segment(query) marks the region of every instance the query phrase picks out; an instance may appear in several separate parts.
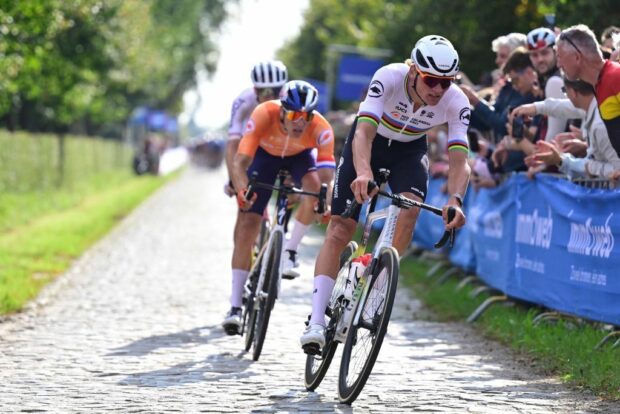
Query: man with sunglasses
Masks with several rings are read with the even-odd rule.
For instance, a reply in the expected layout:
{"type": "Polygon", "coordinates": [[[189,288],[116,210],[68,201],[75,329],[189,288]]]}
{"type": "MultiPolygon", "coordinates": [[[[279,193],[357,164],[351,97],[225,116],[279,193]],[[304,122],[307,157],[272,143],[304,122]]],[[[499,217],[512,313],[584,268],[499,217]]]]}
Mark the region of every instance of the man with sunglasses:
{"type": "Polygon", "coordinates": [[[569,28],[562,31],[558,39],[556,46],[558,65],[568,79],[573,80],[582,80],[593,86],[601,117],[606,127],[611,145],[620,157],[620,63],[604,59],[595,35],[586,25],[580,24],[569,28]]]}
{"type": "MultiPolygon", "coordinates": [[[[260,220],[271,195],[271,190],[255,189],[255,195],[250,201],[246,201],[248,175],[257,172],[257,182],[274,183],[278,173],[282,169],[287,170],[296,184],[309,192],[319,192],[322,182],[328,185],[328,197],[330,197],[335,166],[334,149],[334,137],[332,128],[322,115],[315,111],[318,103],[318,91],[306,81],[289,81],[284,87],[280,100],[272,100],[258,105],[251,115],[246,131],[241,140],[232,168],[232,181],[236,189],[239,208],[234,236],[234,247],[232,259],[232,284],[231,307],[222,325],[229,335],[237,334],[241,324],[241,308],[243,291],[250,267],[252,246],[260,230],[260,220]],[[318,151],[315,159],[314,150],[318,151]]],[[[285,272],[287,261],[295,261],[296,252],[301,240],[315,217],[315,198],[303,196],[297,212],[290,236],[284,247],[290,256],[284,260],[285,272]]]]}
{"type": "MultiPolygon", "coordinates": [[[[373,77],[346,142],[338,167],[332,202],[332,216],[324,243],[316,260],[311,320],[300,340],[304,352],[314,354],[325,345],[325,310],[335,283],[341,253],[354,234],[359,211],[351,218],[340,217],[348,203],[354,199],[360,203],[369,199],[368,183],[374,179],[381,168],[391,170],[388,182],[392,191],[422,202],[427,195],[428,165],[426,132],[433,127],[448,123],[449,172],[448,181],[449,200],[444,208],[444,219],[447,229],[460,228],[465,224],[465,217],[461,209],[462,197],[467,188],[469,178],[467,130],[470,118],[470,104],[461,89],[452,82],[459,70],[459,58],[457,52],[448,40],[441,36],[431,35],[420,39],[412,50],[411,59],[403,63],[393,63],[380,68],[373,77]],[[447,224],[447,206],[456,206],[456,217],[447,224]]],[[[417,208],[401,211],[393,242],[401,255],[410,243],[419,212],[417,208]]]]}
{"type": "Polygon", "coordinates": [[[224,189],[225,193],[231,197],[236,195],[231,181],[233,160],[238,148],[239,143],[251,114],[258,104],[270,100],[277,99],[280,95],[281,89],[288,79],[287,68],[282,62],[277,61],[265,61],[257,63],[253,68],[251,72],[251,76],[253,87],[245,89],[235,100],[232,105],[230,123],[228,131],[228,140],[226,148],[226,164],[229,180],[224,189]]]}

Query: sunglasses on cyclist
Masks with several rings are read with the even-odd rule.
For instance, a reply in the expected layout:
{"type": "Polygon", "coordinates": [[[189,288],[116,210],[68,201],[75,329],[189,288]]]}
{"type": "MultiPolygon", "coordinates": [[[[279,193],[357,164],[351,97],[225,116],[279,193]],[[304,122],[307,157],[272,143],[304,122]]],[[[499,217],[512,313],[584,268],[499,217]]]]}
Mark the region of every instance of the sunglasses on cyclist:
{"type": "Polygon", "coordinates": [[[272,98],[274,99],[278,97],[280,93],[281,88],[279,87],[276,87],[272,88],[255,88],[256,93],[258,98],[272,98]]]}
{"type": "Polygon", "coordinates": [[[426,74],[422,72],[416,67],[417,74],[419,74],[423,81],[428,87],[433,88],[439,84],[444,89],[448,89],[453,81],[454,77],[445,78],[443,77],[437,77],[432,75],[426,74]]]}
{"type": "Polygon", "coordinates": [[[306,112],[289,110],[283,109],[285,116],[285,118],[292,121],[296,121],[300,119],[304,119],[306,121],[310,121],[312,118],[313,114],[310,112],[306,112]]]}

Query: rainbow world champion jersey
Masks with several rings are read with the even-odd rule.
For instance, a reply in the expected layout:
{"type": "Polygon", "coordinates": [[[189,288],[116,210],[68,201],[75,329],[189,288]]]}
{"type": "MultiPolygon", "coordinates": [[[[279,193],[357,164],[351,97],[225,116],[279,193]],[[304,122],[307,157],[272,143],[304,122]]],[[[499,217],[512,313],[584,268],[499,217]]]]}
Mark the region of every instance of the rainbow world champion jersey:
{"type": "Polygon", "coordinates": [[[457,85],[452,84],[443,96],[438,104],[433,106],[428,105],[420,107],[417,111],[413,112],[414,103],[408,92],[409,76],[408,78],[409,65],[402,63],[394,63],[382,67],[375,73],[369,87],[366,98],[360,105],[358,113],[358,122],[369,122],[378,127],[377,133],[386,138],[403,142],[410,142],[425,137],[427,131],[433,127],[446,123],[448,124],[448,149],[468,152],[467,130],[470,118],[470,105],[467,98],[457,85]]]}

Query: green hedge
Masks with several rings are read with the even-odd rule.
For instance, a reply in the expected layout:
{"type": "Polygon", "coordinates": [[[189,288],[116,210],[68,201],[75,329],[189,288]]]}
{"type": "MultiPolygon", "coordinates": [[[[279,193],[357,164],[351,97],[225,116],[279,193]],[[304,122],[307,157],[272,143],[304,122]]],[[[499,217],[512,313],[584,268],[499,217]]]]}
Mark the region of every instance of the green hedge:
{"type": "Polygon", "coordinates": [[[132,148],[118,141],[91,137],[69,136],[62,138],[57,135],[31,134],[20,132],[12,133],[0,130],[0,193],[16,193],[57,190],[62,188],[71,189],[101,173],[121,169],[131,169],[132,148]]]}

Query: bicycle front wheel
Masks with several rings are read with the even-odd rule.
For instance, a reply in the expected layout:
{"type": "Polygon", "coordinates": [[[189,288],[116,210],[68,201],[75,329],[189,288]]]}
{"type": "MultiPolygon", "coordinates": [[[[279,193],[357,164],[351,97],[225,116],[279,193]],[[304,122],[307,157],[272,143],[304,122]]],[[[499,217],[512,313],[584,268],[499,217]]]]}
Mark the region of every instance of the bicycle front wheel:
{"type": "Polygon", "coordinates": [[[340,367],[338,388],[339,400],[343,403],[350,404],[357,398],[364,386],[372,370],[386,333],[394,301],[397,286],[399,270],[399,258],[396,250],[391,247],[383,250],[373,272],[368,277],[367,293],[365,299],[358,302],[354,311],[354,316],[361,306],[361,312],[358,324],[352,323],[343,348],[343,353],[340,367]]]}
{"type": "Polygon", "coordinates": [[[255,324],[256,324],[253,351],[253,360],[257,361],[260,357],[265,339],[271,312],[274,306],[277,294],[282,250],[283,236],[281,232],[274,232],[272,239],[270,248],[270,253],[266,263],[267,267],[263,285],[253,300],[259,300],[259,304],[255,324]]]}
{"type": "Polygon", "coordinates": [[[251,348],[253,343],[257,311],[255,308],[255,302],[258,279],[258,273],[260,270],[260,260],[257,266],[253,267],[249,277],[250,289],[250,293],[245,304],[243,315],[243,327],[245,351],[249,351],[251,348]]]}
{"type": "Polygon", "coordinates": [[[345,248],[340,257],[340,268],[330,300],[328,313],[331,317],[326,330],[326,343],[322,350],[320,355],[307,355],[306,359],[304,380],[307,391],[314,391],[321,383],[330,365],[336,350],[338,343],[334,339],[335,333],[340,317],[342,316],[341,301],[344,296],[344,291],[346,282],[348,275],[350,263],[357,248],[357,242],[351,241],[345,248]]]}

